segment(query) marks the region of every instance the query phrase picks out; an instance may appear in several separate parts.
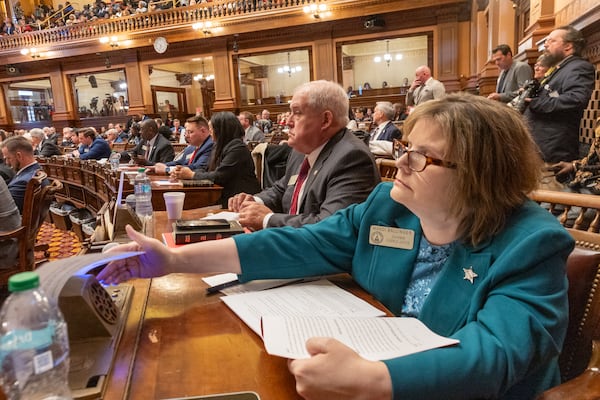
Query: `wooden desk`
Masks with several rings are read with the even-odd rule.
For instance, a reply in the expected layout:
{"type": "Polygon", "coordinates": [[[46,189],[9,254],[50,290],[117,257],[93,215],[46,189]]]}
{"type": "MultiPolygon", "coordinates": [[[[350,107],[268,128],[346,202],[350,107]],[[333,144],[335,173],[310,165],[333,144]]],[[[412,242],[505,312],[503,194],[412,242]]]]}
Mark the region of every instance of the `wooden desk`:
{"type": "MultiPolygon", "coordinates": [[[[96,213],[106,202],[117,196],[120,173],[111,170],[107,164],[100,164],[94,160],[82,161],[78,159],[59,157],[54,156],[50,158],[40,158],[39,162],[50,178],[57,179],[63,183],[63,189],[56,196],[59,201],[67,201],[78,207],[84,207],[96,213]]],[[[179,185],[158,186],[152,185],[153,193],[152,203],[155,210],[165,211],[163,193],[169,191],[182,191],[186,193],[186,198],[184,204],[184,209],[193,209],[210,205],[216,204],[221,195],[222,187],[218,186],[206,187],[183,187],[179,185]]],[[[134,192],[132,182],[126,179],[123,188],[123,198],[134,192]]],[[[167,176],[150,175],[151,180],[167,180],[167,176]]],[[[132,167],[131,171],[135,171],[138,167],[132,167]]]]}
{"type": "MultiPolygon", "coordinates": [[[[163,195],[166,192],[183,192],[186,194],[184,202],[184,210],[195,209],[216,204],[220,198],[223,188],[220,186],[210,186],[204,187],[200,186],[188,187],[183,187],[177,184],[167,185],[160,185],[152,184],[152,201],[153,209],[157,211],[166,211],[163,195]]],[[[150,175],[151,181],[165,180],[168,178],[164,176],[150,175]]]]}
{"type": "MultiPolygon", "coordinates": [[[[134,311],[143,305],[145,309],[142,318],[139,333],[132,329],[126,330],[118,354],[118,361],[109,380],[105,399],[159,399],[241,391],[255,391],[265,400],[300,399],[295,390],[295,380],[288,370],[286,359],[267,355],[261,339],[242,322],[220,299],[220,295],[206,296],[205,291],[207,286],[201,279],[201,275],[187,274],[172,274],[151,280],[147,298],[138,295],[143,291],[136,292],[134,299],[134,311]],[[126,364],[132,354],[133,358],[129,375],[126,364]]],[[[382,309],[381,305],[357,286],[347,275],[332,278],[336,283],[382,309]]],[[[167,222],[166,212],[155,212],[155,222],[156,226],[165,226],[167,222]]],[[[207,210],[184,211],[184,217],[198,216],[207,210]]]]}
{"type": "MultiPolygon", "coordinates": [[[[139,335],[132,339],[133,331],[126,331],[118,353],[119,361],[108,381],[108,388],[104,399],[160,399],[241,391],[255,391],[265,400],[300,399],[295,390],[295,380],[288,370],[286,359],[267,355],[261,339],[242,322],[220,299],[220,295],[205,296],[206,285],[200,275],[186,274],[173,274],[165,277],[152,279],[139,335]],[[127,375],[127,358],[134,354],[131,375],[127,375]],[[137,338],[137,347],[133,345],[137,338]]],[[[340,276],[333,280],[341,286],[376,304],[347,277],[340,276]]]]}

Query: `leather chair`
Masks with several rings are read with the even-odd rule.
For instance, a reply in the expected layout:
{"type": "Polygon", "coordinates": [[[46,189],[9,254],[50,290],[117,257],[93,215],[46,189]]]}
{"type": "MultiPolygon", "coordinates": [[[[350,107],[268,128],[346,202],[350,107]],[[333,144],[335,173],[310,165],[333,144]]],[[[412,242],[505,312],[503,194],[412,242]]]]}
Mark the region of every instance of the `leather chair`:
{"type": "Polygon", "coordinates": [[[581,207],[573,228],[567,228],[576,241],[576,247],[567,260],[567,275],[569,282],[569,321],[566,338],[559,359],[562,384],[541,394],[537,400],[600,399],[600,293],[597,288],[600,281],[600,235],[597,230],[600,213],[600,196],[539,190],[532,193],[528,196],[537,202],[547,204],[550,212],[563,208],[557,218],[564,224],[567,220],[566,213],[574,207],[581,207]],[[584,220],[589,220],[590,212],[594,216],[589,224],[584,220]]]}
{"type": "Polygon", "coordinates": [[[22,226],[13,231],[0,233],[0,240],[16,238],[19,244],[19,257],[14,267],[0,271],[0,287],[6,286],[9,277],[16,273],[35,269],[36,263],[34,256],[34,251],[47,251],[47,246],[36,246],[36,239],[41,225],[48,215],[50,204],[56,192],[62,189],[62,184],[59,180],[54,180],[49,184],[43,187],[43,183],[47,178],[47,174],[40,169],[29,182],[26,189],[22,214],[22,226]]]}

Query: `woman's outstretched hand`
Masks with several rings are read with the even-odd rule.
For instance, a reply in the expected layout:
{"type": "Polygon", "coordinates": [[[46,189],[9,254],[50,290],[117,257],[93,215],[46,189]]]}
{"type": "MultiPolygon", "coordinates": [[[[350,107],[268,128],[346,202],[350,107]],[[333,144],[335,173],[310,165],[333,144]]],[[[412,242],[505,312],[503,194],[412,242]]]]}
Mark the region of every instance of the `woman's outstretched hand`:
{"type": "Polygon", "coordinates": [[[170,250],[159,241],[148,237],[136,231],[130,225],[126,225],[126,231],[132,242],[111,248],[108,252],[119,252],[142,251],[145,253],[136,256],[110,262],[98,275],[97,279],[106,284],[117,284],[133,278],[149,278],[162,276],[170,273],[169,268],[171,261],[174,256],[170,250]]]}

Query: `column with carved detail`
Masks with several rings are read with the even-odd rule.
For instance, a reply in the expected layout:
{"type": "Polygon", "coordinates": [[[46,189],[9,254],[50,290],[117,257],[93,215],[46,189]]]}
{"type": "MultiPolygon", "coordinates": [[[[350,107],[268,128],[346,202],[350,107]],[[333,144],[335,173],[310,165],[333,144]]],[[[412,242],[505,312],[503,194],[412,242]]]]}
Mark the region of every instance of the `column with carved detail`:
{"type": "Polygon", "coordinates": [[[6,102],[6,93],[4,89],[8,87],[8,83],[4,83],[0,85],[0,125],[3,126],[12,125],[13,121],[9,108],[6,102]]]}
{"type": "Polygon", "coordinates": [[[127,84],[127,96],[129,103],[128,115],[145,114],[149,114],[153,112],[153,105],[151,87],[149,78],[150,74],[148,65],[139,63],[136,52],[131,52],[126,55],[124,61],[127,84]]]}
{"type": "Polygon", "coordinates": [[[236,108],[237,103],[232,85],[234,73],[233,67],[227,47],[227,40],[224,39],[218,49],[216,49],[212,52],[214,71],[214,90],[215,100],[213,106],[213,111],[230,111],[236,108]]]}
{"type": "Polygon", "coordinates": [[[59,127],[64,125],[60,122],[65,122],[65,125],[74,126],[79,119],[74,104],[73,91],[72,84],[69,78],[60,67],[57,67],[48,72],[52,89],[53,108],[52,119],[53,123],[59,127]]]}

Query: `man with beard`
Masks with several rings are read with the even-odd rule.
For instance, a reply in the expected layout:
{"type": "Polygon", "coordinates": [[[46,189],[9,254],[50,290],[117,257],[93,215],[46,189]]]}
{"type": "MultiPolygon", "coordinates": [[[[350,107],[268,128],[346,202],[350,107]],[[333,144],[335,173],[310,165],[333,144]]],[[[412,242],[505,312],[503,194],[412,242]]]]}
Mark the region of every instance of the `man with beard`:
{"type": "MultiPolygon", "coordinates": [[[[530,125],[534,139],[539,147],[544,161],[549,165],[565,160],[571,161],[579,159],[579,128],[583,113],[589,102],[594,85],[595,71],[594,66],[581,57],[585,44],[585,40],[579,31],[570,26],[563,26],[552,31],[546,39],[544,55],[548,58],[549,65],[553,65],[546,73],[540,84],[540,89],[538,97],[532,98],[529,106],[525,113],[530,125]]],[[[555,182],[544,182],[547,189],[561,189],[562,185],[555,182]]]]}

